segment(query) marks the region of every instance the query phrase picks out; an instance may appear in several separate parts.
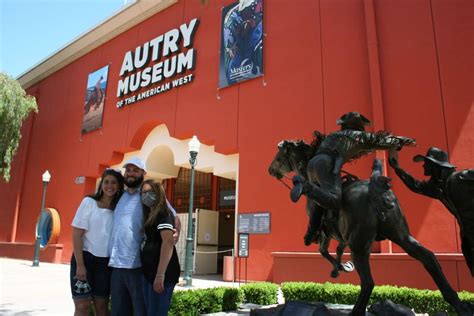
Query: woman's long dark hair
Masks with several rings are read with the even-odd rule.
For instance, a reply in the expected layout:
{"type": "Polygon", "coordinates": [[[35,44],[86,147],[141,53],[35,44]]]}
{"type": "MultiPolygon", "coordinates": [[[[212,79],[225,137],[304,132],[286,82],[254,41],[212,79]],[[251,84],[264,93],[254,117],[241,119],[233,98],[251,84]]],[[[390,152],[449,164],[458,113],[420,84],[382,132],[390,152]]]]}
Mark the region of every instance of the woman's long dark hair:
{"type": "Polygon", "coordinates": [[[86,196],[98,201],[99,201],[102,197],[104,193],[102,189],[102,185],[104,180],[106,176],[110,175],[116,178],[117,181],[119,186],[117,191],[115,195],[113,197],[110,203],[109,209],[114,210],[124,190],[124,178],[120,172],[113,169],[106,169],[101,176],[101,180],[99,184],[98,188],[95,194],[91,194],[86,196]]]}
{"type": "Polygon", "coordinates": [[[144,217],[144,226],[151,226],[155,223],[157,218],[160,214],[164,214],[169,215],[171,211],[170,211],[166,202],[166,195],[162,184],[151,179],[143,181],[141,188],[143,188],[143,185],[147,184],[151,186],[152,190],[157,196],[157,204],[153,208],[143,205],[144,217]]]}

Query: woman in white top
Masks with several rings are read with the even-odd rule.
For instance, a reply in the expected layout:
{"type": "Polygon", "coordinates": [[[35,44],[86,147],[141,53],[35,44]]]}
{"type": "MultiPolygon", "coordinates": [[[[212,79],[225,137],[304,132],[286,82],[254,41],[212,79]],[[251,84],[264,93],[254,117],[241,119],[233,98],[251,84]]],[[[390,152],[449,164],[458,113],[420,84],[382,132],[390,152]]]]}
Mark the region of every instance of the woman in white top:
{"type": "Polygon", "coordinates": [[[88,315],[92,301],[97,315],[108,315],[108,304],[110,293],[110,271],[108,267],[109,253],[109,243],[113,222],[113,211],[124,189],[124,181],[121,173],[111,169],[106,169],[102,175],[98,189],[95,194],[84,197],[77,211],[72,223],[73,237],[73,254],[71,261],[70,279],[72,296],[75,304],[75,316],[88,315]]]}

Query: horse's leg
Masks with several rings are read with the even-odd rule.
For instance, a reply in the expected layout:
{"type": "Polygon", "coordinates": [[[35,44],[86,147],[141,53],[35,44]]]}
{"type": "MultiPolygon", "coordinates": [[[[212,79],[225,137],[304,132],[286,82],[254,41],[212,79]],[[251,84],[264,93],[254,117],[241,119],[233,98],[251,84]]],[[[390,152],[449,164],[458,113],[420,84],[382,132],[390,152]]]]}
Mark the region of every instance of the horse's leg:
{"type": "Polygon", "coordinates": [[[332,264],[333,268],[333,269],[330,274],[331,278],[336,278],[339,276],[338,265],[339,262],[332,256],[330,254],[328,251],[329,244],[331,239],[324,233],[321,233],[320,236],[319,240],[320,248],[320,254],[325,258],[332,264]]]}
{"type": "MultiPolygon", "coordinates": [[[[339,240],[339,243],[336,250],[336,259],[338,270],[338,271],[351,272],[354,270],[354,266],[352,262],[348,261],[344,263],[342,263],[342,257],[344,250],[347,246],[345,242],[339,240]]],[[[336,278],[338,275],[337,273],[336,278]]]]}
{"type": "Polygon", "coordinates": [[[355,267],[360,278],[361,286],[361,291],[352,311],[352,316],[366,316],[366,308],[371,294],[374,287],[374,282],[371,274],[369,260],[370,252],[370,248],[363,251],[352,252],[352,257],[355,267]]]}
{"type": "Polygon", "coordinates": [[[433,279],[441,292],[443,297],[456,311],[459,315],[472,316],[474,311],[474,307],[467,303],[461,302],[457,294],[451,286],[443,273],[440,265],[432,252],[425,248],[413,237],[407,234],[406,236],[402,236],[399,240],[391,240],[403,248],[409,255],[422,263],[433,279]]]}
{"type": "Polygon", "coordinates": [[[339,241],[339,243],[336,249],[336,259],[338,270],[339,271],[343,271],[342,264],[341,265],[342,257],[343,253],[346,246],[347,245],[343,242],[339,241]]]}
{"type": "Polygon", "coordinates": [[[307,204],[306,206],[309,219],[307,230],[304,237],[304,242],[306,246],[310,245],[316,240],[317,240],[321,224],[322,218],[324,211],[324,209],[313,201],[307,198],[307,204]]]}

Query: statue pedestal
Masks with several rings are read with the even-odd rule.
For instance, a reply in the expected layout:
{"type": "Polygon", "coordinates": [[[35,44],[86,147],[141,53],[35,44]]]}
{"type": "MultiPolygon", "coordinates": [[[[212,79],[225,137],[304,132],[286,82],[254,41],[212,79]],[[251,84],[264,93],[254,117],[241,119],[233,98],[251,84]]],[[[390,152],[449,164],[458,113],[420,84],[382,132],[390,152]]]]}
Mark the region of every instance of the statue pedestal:
{"type": "MultiPolygon", "coordinates": [[[[359,278],[356,272],[348,273],[341,273],[337,279],[330,278],[330,274],[332,267],[328,261],[317,252],[317,245],[312,246],[313,252],[273,252],[273,277],[271,281],[278,284],[283,282],[294,281],[325,283],[323,282],[339,283],[360,284],[359,278]]],[[[413,288],[437,290],[438,288],[421,263],[404,253],[372,253],[370,257],[371,270],[373,278],[379,284],[402,286],[413,288]]],[[[474,292],[474,279],[471,275],[465,262],[463,255],[459,253],[453,254],[435,253],[436,258],[440,264],[445,275],[452,287],[457,291],[464,291],[474,292]]],[[[348,254],[344,254],[343,261],[352,260],[348,254]]]]}
{"type": "MultiPolygon", "coordinates": [[[[319,302],[314,303],[301,301],[294,301],[283,304],[274,307],[257,309],[251,310],[250,315],[253,316],[296,316],[294,315],[303,316],[346,316],[350,315],[353,306],[349,305],[331,304],[319,302]]],[[[366,315],[369,316],[415,316],[416,314],[410,309],[402,305],[396,304],[389,300],[380,302],[370,306],[366,315]]]]}

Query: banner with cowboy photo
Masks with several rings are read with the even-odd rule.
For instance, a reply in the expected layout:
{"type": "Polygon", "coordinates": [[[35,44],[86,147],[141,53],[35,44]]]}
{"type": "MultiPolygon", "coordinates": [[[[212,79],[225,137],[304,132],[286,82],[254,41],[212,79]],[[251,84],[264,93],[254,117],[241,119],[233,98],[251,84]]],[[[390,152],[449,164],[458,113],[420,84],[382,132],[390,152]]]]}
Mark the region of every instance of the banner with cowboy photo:
{"type": "Polygon", "coordinates": [[[97,129],[100,129],[102,125],[102,118],[104,109],[105,97],[105,93],[107,85],[107,78],[109,66],[108,65],[88,75],[87,87],[85,97],[82,128],[80,133],[84,134],[97,129]]]}
{"type": "Polygon", "coordinates": [[[241,0],[222,9],[221,34],[221,41],[219,67],[219,87],[223,88],[236,83],[263,75],[263,0],[241,0]]]}

